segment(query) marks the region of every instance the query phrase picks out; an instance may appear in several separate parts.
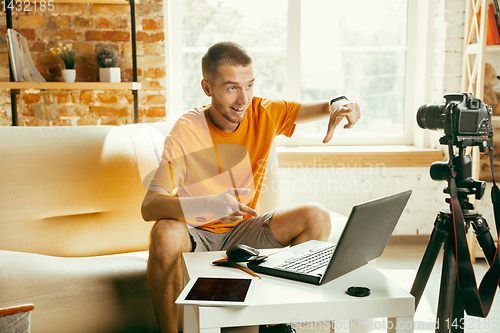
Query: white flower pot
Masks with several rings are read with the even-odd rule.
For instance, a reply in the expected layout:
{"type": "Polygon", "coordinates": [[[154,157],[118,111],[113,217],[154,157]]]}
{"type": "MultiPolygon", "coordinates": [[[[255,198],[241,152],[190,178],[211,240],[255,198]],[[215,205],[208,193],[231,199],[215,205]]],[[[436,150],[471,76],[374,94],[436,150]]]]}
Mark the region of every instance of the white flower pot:
{"type": "Polygon", "coordinates": [[[100,68],[99,73],[101,83],[102,82],[121,82],[121,71],[119,67],[111,67],[107,68],[100,68]]]}
{"type": "Polygon", "coordinates": [[[75,82],[76,74],[76,70],[74,69],[62,69],[61,71],[62,77],[64,82],[75,82]]]}

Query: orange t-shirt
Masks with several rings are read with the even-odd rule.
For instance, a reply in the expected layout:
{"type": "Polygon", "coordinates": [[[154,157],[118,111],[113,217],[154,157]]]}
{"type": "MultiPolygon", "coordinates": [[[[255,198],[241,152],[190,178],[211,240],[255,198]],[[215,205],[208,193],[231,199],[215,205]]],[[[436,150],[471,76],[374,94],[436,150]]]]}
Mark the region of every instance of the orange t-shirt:
{"type": "MultiPolygon", "coordinates": [[[[186,223],[217,233],[225,233],[243,220],[230,224],[221,223],[217,219],[223,216],[195,216],[196,207],[190,206],[189,201],[181,199],[219,194],[232,188],[251,188],[251,193],[238,197],[240,202],[255,210],[260,194],[270,149],[274,138],[281,133],[290,138],[295,128],[295,121],[300,103],[277,100],[272,100],[254,97],[247,110],[246,115],[236,131],[231,133],[224,132],[215,127],[206,113],[208,106],[190,111],[180,117],[166,138],[161,161],[151,181],[150,186],[160,187],[171,195],[180,197],[186,223]]],[[[249,213],[244,218],[250,218],[249,213]]]]}

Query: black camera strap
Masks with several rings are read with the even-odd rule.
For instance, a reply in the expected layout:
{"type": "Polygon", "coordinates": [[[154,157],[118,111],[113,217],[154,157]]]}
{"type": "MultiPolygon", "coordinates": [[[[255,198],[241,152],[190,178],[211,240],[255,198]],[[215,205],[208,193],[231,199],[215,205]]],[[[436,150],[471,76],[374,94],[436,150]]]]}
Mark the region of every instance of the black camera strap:
{"type": "Polygon", "coordinates": [[[497,231],[500,235],[500,191],[495,181],[494,173],[493,148],[489,148],[489,153],[490,167],[492,174],[492,178],[493,184],[491,192],[491,197],[493,205],[495,221],[497,229],[497,231]]]}
{"type": "MultiPolygon", "coordinates": [[[[453,217],[453,223],[455,238],[455,253],[457,273],[457,282],[460,292],[464,308],[468,315],[486,318],[489,312],[498,286],[500,281],[500,257],[497,246],[495,255],[490,267],[483,278],[478,289],[476,279],[468,246],[466,234],[466,227],[460,204],[458,199],[456,182],[453,174],[448,184],[451,198],[451,206],[453,217]]],[[[493,178],[492,199],[494,205],[494,209],[497,231],[500,230],[499,220],[500,208],[499,202],[500,198],[500,192],[493,178]]],[[[490,153],[491,168],[493,173],[493,164],[492,162],[493,156],[491,148],[490,153]]]]}

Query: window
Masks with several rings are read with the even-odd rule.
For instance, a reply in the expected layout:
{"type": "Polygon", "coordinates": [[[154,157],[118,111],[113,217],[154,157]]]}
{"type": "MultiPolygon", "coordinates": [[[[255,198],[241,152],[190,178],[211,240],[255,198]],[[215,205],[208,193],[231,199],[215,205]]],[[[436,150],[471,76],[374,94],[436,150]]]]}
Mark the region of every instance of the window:
{"type": "MultiPolygon", "coordinates": [[[[332,144],[365,144],[410,143],[414,110],[409,111],[408,101],[411,90],[407,89],[407,79],[414,67],[408,54],[408,31],[411,27],[411,3],[417,0],[306,0],[182,0],[169,2],[170,20],[170,86],[169,93],[171,113],[181,112],[210,102],[201,89],[201,58],[211,44],[226,40],[237,42],[247,48],[254,56],[256,81],[254,92],[256,96],[303,101],[329,99],[344,94],[361,105],[362,121],[349,131],[337,130],[332,144]]],[[[280,145],[319,145],[326,133],[327,120],[299,125],[292,139],[280,138],[280,145]]]]}

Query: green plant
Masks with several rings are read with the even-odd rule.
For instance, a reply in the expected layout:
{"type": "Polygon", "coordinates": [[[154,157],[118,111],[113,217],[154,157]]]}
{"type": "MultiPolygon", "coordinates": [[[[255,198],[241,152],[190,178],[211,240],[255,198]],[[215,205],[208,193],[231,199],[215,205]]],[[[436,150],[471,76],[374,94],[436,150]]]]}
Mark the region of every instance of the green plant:
{"type": "Polygon", "coordinates": [[[77,50],[73,48],[73,44],[67,44],[63,46],[63,44],[59,42],[59,46],[56,48],[50,48],[50,52],[55,55],[57,55],[63,60],[66,69],[73,69],[77,58],[77,50]]]}
{"type": "Polygon", "coordinates": [[[101,47],[96,50],[95,62],[102,68],[113,67],[118,67],[119,63],[119,58],[116,53],[116,51],[108,47],[101,47]]]}

